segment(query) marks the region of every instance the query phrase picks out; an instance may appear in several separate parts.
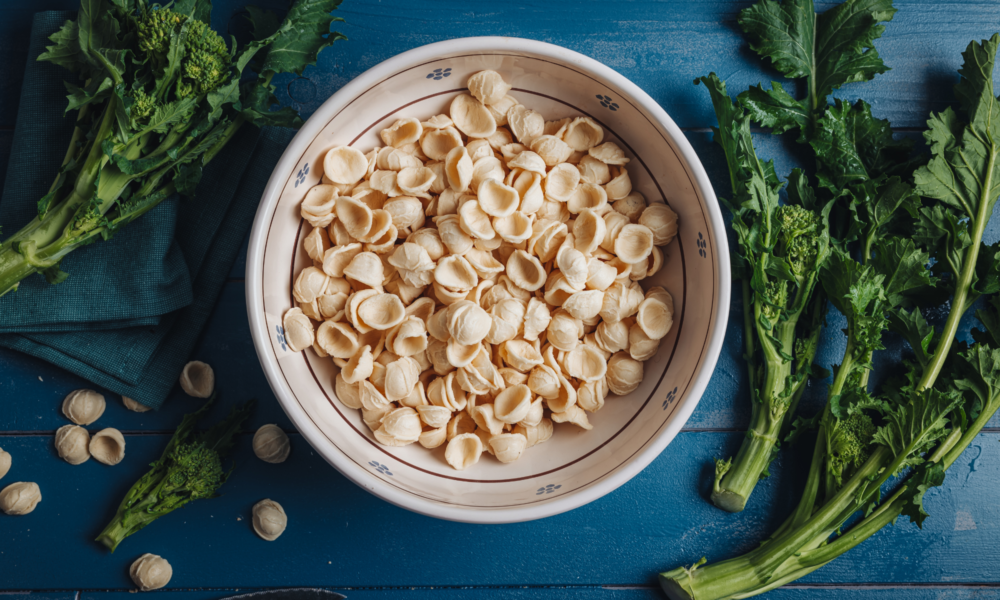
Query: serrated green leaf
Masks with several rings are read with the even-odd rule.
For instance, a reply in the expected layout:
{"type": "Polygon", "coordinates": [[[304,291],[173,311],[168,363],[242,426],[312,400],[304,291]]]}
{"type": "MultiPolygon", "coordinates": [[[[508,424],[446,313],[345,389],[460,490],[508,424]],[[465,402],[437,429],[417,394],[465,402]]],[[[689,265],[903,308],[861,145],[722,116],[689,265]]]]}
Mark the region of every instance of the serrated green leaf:
{"type": "Polygon", "coordinates": [[[111,77],[106,77],[102,79],[92,79],[85,87],[81,87],[66,81],[63,82],[68,92],[67,98],[68,102],[65,113],[78,109],[85,105],[93,103],[105,101],[111,94],[113,90],[113,85],[111,77]]]}
{"type": "Polygon", "coordinates": [[[918,211],[913,230],[913,238],[915,242],[922,246],[932,249],[934,258],[938,261],[938,266],[944,266],[956,277],[961,270],[964,251],[971,243],[968,229],[962,221],[962,217],[949,207],[939,204],[922,208],[918,211]]]}
{"type": "Polygon", "coordinates": [[[170,8],[175,12],[189,16],[205,23],[211,23],[211,17],[212,5],[211,0],[176,0],[170,8]]]}
{"type": "Polygon", "coordinates": [[[989,345],[995,348],[1000,348],[1000,297],[996,296],[992,296],[989,300],[988,304],[976,311],[976,316],[985,328],[984,330],[973,329],[972,334],[974,339],[981,344],[989,345]]]}
{"type": "Polygon", "coordinates": [[[67,20],[60,29],[48,38],[54,43],[46,47],[46,51],[39,55],[37,60],[55,63],[73,72],[79,72],[86,66],[86,59],[83,57],[79,39],[79,28],[77,22],[67,20]]]}
{"type": "Polygon", "coordinates": [[[927,266],[931,256],[915,244],[913,240],[894,237],[881,237],[875,242],[873,255],[870,263],[877,272],[885,276],[884,291],[889,306],[893,307],[908,304],[911,295],[922,291],[935,285],[927,266]]]}
{"type": "Polygon", "coordinates": [[[234,105],[235,110],[240,111],[240,95],[239,82],[238,78],[234,78],[222,86],[208,93],[206,99],[211,109],[209,116],[210,120],[215,121],[221,117],[223,109],[226,105],[234,105]]]}
{"type": "Polygon", "coordinates": [[[77,19],[79,47],[81,51],[81,58],[86,60],[94,72],[93,76],[103,73],[112,78],[115,85],[121,84],[124,71],[124,55],[118,43],[118,36],[120,26],[106,0],[81,0],[77,19]]]}
{"type": "Polygon", "coordinates": [[[928,323],[922,314],[919,308],[915,308],[911,311],[901,309],[891,311],[889,317],[889,326],[890,330],[902,335],[909,343],[915,354],[918,362],[921,366],[926,366],[930,360],[929,348],[934,336],[934,329],[928,323]]]}
{"type": "Polygon", "coordinates": [[[964,63],[960,73],[963,77],[954,90],[969,119],[968,125],[960,129],[954,113],[948,110],[931,116],[925,137],[932,150],[932,157],[928,164],[917,170],[915,180],[919,194],[936,199],[962,212],[975,222],[981,212],[988,220],[1000,191],[1000,105],[994,93],[992,76],[997,49],[1000,44],[1000,33],[987,40],[971,43],[963,54],[964,63]]]}
{"type": "Polygon", "coordinates": [[[261,9],[254,6],[247,6],[247,18],[250,22],[252,26],[252,35],[254,40],[263,40],[271,36],[277,32],[282,23],[282,19],[272,12],[268,10],[261,9]]]}
{"type": "Polygon", "coordinates": [[[815,14],[812,0],[786,0],[780,4],[773,0],[764,0],[740,12],[738,22],[748,36],[751,48],[763,57],[771,60],[775,68],[789,78],[807,78],[810,91],[810,105],[813,109],[825,103],[825,98],[834,90],[847,83],[865,81],[888,70],[874,47],[874,40],[880,37],[885,28],[878,23],[891,20],[896,11],[890,0],[848,0],[819,15],[815,14]]]}
{"type": "Polygon", "coordinates": [[[1000,349],[992,348],[983,344],[976,344],[964,352],[958,353],[953,365],[954,371],[951,375],[952,384],[963,393],[966,399],[965,410],[970,419],[976,419],[984,407],[994,404],[1000,395],[1000,349]]]}
{"type": "Polygon", "coordinates": [[[804,131],[808,129],[810,118],[810,110],[786,92],[779,82],[771,82],[772,90],[766,90],[760,85],[751,87],[746,91],[739,95],[737,99],[754,121],[772,129],[772,133],[779,134],[798,128],[803,132],[800,136],[800,141],[804,141],[804,131]]]}
{"type": "Polygon", "coordinates": [[[276,110],[272,109],[279,103],[272,92],[273,87],[260,85],[259,82],[246,82],[241,90],[241,115],[257,127],[274,126],[297,128],[303,123],[295,110],[289,107],[283,107],[276,110]]]}
{"type": "Polygon", "coordinates": [[[148,122],[142,129],[142,133],[161,133],[169,131],[175,125],[186,122],[191,118],[196,107],[197,101],[195,98],[186,98],[165,104],[158,105],[148,122]]]}
{"type": "Polygon", "coordinates": [[[929,514],[925,510],[923,502],[924,496],[930,488],[940,486],[945,480],[945,469],[938,463],[925,463],[907,478],[904,490],[901,495],[901,499],[905,503],[900,511],[903,516],[909,517],[911,521],[921,528],[924,521],[929,514]]]}
{"type": "Polygon", "coordinates": [[[900,459],[899,468],[921,464],[923,460],[921,455],[928,450],[931,445],[946,435],[947,415],[962,403],[963,397],[958,391],[941,391],[934,389],[927,389],[910,395],[910,402],[893,405],[884,415],[884,424],[875,432],[874,441],[887,447],[900,459]]]}
{"type": "Polygon", "coordinates": [[[278,30],[272,35],[261,62],[261,73],[294,73],[300,76],[308,65],[315,65],[320,52],[338,40],[343,40],[347,38],[338,32],[330,32],[332,22],[344,20],[329,14],[340,5],[341,0],[296,0],[287,14],[278,30]]]}
{"type": "Polygon", "coordinates": [[[178,193],[192,198],[201,179],[203,171],[203,165],[199,162],[192,163],[180,166],[174,176],[172,182],[178,193]]]}

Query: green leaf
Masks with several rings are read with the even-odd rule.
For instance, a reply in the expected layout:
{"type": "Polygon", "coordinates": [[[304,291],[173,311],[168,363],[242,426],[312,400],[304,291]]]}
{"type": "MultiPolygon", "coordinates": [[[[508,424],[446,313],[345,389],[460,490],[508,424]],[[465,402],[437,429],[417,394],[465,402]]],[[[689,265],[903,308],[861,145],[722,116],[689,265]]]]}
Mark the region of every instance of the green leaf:
{"type": "Polygon", "coordinates": [[[111,77],[106,77],[102,79],[93,79],[83,88],[69,82],[63,82],[68,92],[67,97],[69,101],[65,110],[64,114],[88,104],[105,101],[111,95],[113,88],[113,83],[111,77]]]}
{"type": "Polygon", "coordinates": [[[112,79],[115,85],[122,83],[124,71],[124,58],[118,43],[119,24],[105,0],[81,0],[77,19],[79,44],[83,56],[91,67],[98,73],[103,72],[112,79]]]}
{"type": "Polygon", "coordinates": [[[275,126],[297,128],[302,125],[302,120],[294,109],[286,106],[276,110],[271,109],[279,103],[271,90],[271,86],[264,86],[256,81],[244,83],[241,90],[242,94],[241,100],[242,112],[243,117],[256,126],[260,127],[267,126],[275,126]]]}
{"type": "Polygon", "coordinates": [[[764,58],[770,59],[776,69],[789,78],[808,78],[812,108],[825,104],[825,98],[834,90],[847,83],[865,81],[888,70],[874,48],[874,40],[880,37],[884,30],[880,22],[891,20],[896,11],[890,0],[848,0],[819,15],[815,15],[812,0],[786,0],[780,4],[773,0],[764,0],[740,12],[738,22],[748,36],[751,48],[764,58]]]}
{"type": "Polygon", "coordinates": [[[925,138],[931,147],[932,157],[928,164],[917,170],[915,178],[918,194],[936,199],[962,212],[975,223],[980,212],[988,219],[1000,192],[1000,104],[994,94],[992,75],[1000,34],[996,34],[988,41],[972,42],[963,54],[964,64],[960,72],[962,79],[954,90],[969,119],[968,125],[961,129],[953,112],[949,110],[931,116],[925,138]]]}
{"type": "Polygon", "coordinates": [[[172,181],[176,189],[180,194],[191,197],[195,196],[195,191],[202,177],[203,166],[199,161],[193,163],[180,166],[173,178],[172,181]]]}
{"type": "Polygon", "coordinates": [[[1000,395],[1000,349],[992,348],[982,344],[975,344],[966,351],[958,354],[954,364],[954,372],[952,376],[952,384],[965,395],[966,399],[965,409],[970,418],[975,419],[984,407],[993,405],[1000,395]]]}
{"type": "Polygon", "coordinates": [[[61,283],[68,278],[69,274],[63,271],[59,267],[59,263],[43,270],[42,273],[49,284],[53,284],[53,285],[61,283]]]}
{"type": "Polygon", "coordinates": [[[203,22],[209,24],[211,23],[211,17],[212,5],[211,0],[176,0],[170,8],[175,12],[186,15],[203,22]]]}
{"type": "Polygon", "coordinates": [[[910,395],[910,403],[902,403],[894,405],[883,415],[885,423],[875,432],[874,441],[888,447],[896,457],[902,458],[899,467],[918,465],[923,462],[922,454],[927,451],[932,444],[946,435],[947,415],[962,403],[962,395],[956,391],[941,391],[934,389],[927,389],[910,395]]]}
{"type": "Polygon", "coordinates": [[[86,66],[86,60],[83,56],[80,46],[78,22],[67,20],[58,31],[52,34],[49,39],[54,44],[46,47],[46,51],[39,55],[37,60],[55,63],[73,72],[79,72],[86,66]]]}
{"type": "Polygon", "coordinates": [[[180,27],[171,29],[171,38],[165,61],[165,65],[162,73],[156,80],[154,96],[161,99],[165,97],[167,92],[174,84],[181,73],[185,50],[185,43],[190,30],[189,21],[184,21],[180,27]]]}
{"type": "Polygon", "coordinates": [[[916,221],[913,228],[913,238],[916,243],[933,250],[934,257],[938,262],[938,267],[944,266],[956,277],[960,274],[965,249],[972,243],[966,224],[962,222],[962,217],[950,208],[936,203],[933,207],[923,207],[918,211],[916,221]]]}
{"type": "Polygon", "coordinates": [[[347,39],[342,34],[330,31],[331,23],[342,20],[329,14],[340,5],[341,0],[296,0],[287,14],[278,30],[271,36],[266,55],[261,59],[261,73],[293,73],[301,75],[307,66],[316,64],[318,54],[336,41],[347,39]]]}
{"type": "Polygon", "coordinates": [[[240,95],[239,82],[238,78],[234,78],[222,86],[208,93],[206,99],[211,109],[209,119],[215,121],[221,117],[224,106],[229,104],[233,104],[236,111],[240,110],[240,95]]]}
{"type": "Polygon", "coordinates": [[[981,344],[989,345],[995,348],[1000,348],[1000,297],[994,296],[989,299],[989,304],[976,311],[976,316],[984,326],[986,330],[973,329],[972,334],[974,339],[981,344]]]}
{"type": "Polygon", "coordinates": [[[930,488],[940,486],[945,480],[945,469],[938,463],[925,463],[907,478],[904,490],[901,495],[901,499],[905,502],[901,510],[901,515],[909,517],[911,521],[921,528],[925,518],[929,516],[924,507],[923,502],[924,495],[930,488]]]}
{"type": "Polygon", "coordinates": [[[753,86],[738,96],[738,100],[754,121],[772,129],[772,134],[780,134],[798,128],[803,132],[800,136],[800,142],[805,140],[804,133],[808,128],[810,117],[809,109],[786,92],[779,82],[771,82],[772,89],[768,91],[763,89],[761,85],[753,86]]]}
{"type": "Polygon", "coordinates": [[[934,329],[928,323],[917,307],[911,311],[901,310],[892,310],[889,315],[889,326],[890,330],[902,335],[909,343],[915,354],[918,362],[921,366],[926,366],[930,360],[929,348],[934,336],[934,329]]]}
{"type": "Polygon", "coordinates": [[[192,116],[196,107],[197,102],[195,98],[187,98],[164,104],[158,105],[149,121],[143,128],[141,133],[163,133],[168,131],[175,125],[187,122],[192,116]]]}
{"type": "Polygon", "coordinates": [[[254,6],[247,6],[247,19],[251,22],[252,28],[252,35],[254,40],[263,40],[271,36],[276,33],[281,25],[282,19],[272,12],[268,10],[261,9],[254,6]]]}
{"type": "Polygon", "coordinates": [[[931,256],[911,240],[895,237],[881,237],[875,243],[871,263],[875,270],[885,276],[884,285],[884,292],[890,306],[899,306],[909,302],[910,296],[934,285],[927,266],[931,256]]]}

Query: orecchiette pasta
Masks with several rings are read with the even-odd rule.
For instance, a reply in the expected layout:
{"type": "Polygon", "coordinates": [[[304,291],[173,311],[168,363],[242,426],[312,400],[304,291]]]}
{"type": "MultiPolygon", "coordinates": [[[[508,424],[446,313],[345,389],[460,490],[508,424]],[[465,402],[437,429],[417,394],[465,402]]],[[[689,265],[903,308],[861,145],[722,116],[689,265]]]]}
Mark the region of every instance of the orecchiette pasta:
{"type": "MultiPolygon", "coordinates": [[[[406,115],[379,132],[383,145],[366,153],[348,146],[331,147],[324,156],[322,182],[305,192],[298,211],[310,227],[301,246],[311,263],[295,273],[292,289],[293,305],[282,317],[284,342],[293,353],[310,347],[340,368],[332,383],[342,405],[358,410],[376,442],[388,446],[420,445],[437,451],[456,470],[472,468],[485,452],[504,464],[552,437],[555,423],[591,429],[590,414],[601,410],[609,394],[627,395],[639,386],[645,361],[653,357],[673,326],[674,298],[660,286],[644,290],[639,284],[662,270],[668,257],[664,249],[678,234],[678,215],[660,198],[648,203],[639,178],[634,189],[625,152],[592,117],[567,116],[549,120],[508,94],[511,87],[496,71],[482,71],[468,78],[468,92],[453,95],[447,113],[422,120],[406,115]]],[[[287,435],[266,426],[254,438],[254,449],[268,461],[287,457],[287,435]]],[[[63,409],[77,424],[91,423],[100,413],[97,400],[82,392],[63,409]]],[[[106,429],[97,452],[92,440],[89,454],[114,461],[116,437],[106,429]]],[[[71,432],[61,435],[67,460],[80,460],[71,432]]]]}

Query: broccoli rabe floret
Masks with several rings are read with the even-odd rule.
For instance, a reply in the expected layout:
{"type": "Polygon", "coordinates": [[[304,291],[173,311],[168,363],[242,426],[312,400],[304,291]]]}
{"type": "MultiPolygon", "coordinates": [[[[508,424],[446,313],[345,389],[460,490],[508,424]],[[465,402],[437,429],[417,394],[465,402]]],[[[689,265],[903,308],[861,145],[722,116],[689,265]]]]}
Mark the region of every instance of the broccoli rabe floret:
{"type": "Polygon", "coordinates": [[[132,118],[137,125],[146,125],[152,117],[161,103],[154,97],[150,95],[142,88],[138,88],[132,92],[133,102],[129,110],[132,118]]]}
{"type": "Polygon", "coordinates": [[[219,86],[227,77],[231,58],[224,40],[206,23],[166,9],[156,9],[148,12],[138,25],[139,47],[148,54],[159,71],[167,69],[171,39],[186,26],[186,36],[184,40],[184,52],[174,90],[175,95],[181,99],[205,94],[219,86]]]}
{"type": "Polygon", "coordinates": [[[870,417],[863,413],[857,412],[837,421],[831,428],[828,467],[830,473],[840,485],[845,474],[850,474],[855,469],[863,464],[869,457],[876,428],[870,417]]]}
{"type": "Polygon", "coordinates": [[[784,253],[796,275],[801,275],[815,269],[815,263],[818,255],[819,237],[822,227],[822,222],[818,214],[797,205],[787,205],[779,208],[777,212],[777,224],[781,234],[784,253]]]}
{"type": "Polygon", "coordinates": [[[776,319],[787,305],[788,301],[788,282],[780,280],[766,282],[764,293],[764,302],[762,306],[762,313],[770,319],[776,319]]]}
{"type": "Polygon", "coordinates": [[[188,500],[194,500],[212,497],[224,481],[226,475],[222,468],[219,454],[215,451],[208,448],[201,442],[191,444],[179,444],[171,454],[170,459],[172,463],[167,479],[168,483],[169,493],[180,495],[186,495],[188,500]]]}

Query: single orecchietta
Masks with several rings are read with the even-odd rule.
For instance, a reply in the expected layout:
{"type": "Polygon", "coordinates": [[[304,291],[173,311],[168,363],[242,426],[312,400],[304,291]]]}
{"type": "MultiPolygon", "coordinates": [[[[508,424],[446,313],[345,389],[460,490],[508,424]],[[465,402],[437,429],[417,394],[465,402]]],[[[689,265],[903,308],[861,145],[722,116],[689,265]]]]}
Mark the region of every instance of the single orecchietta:
{"type": "Polygon", "coordinates": [[[443,459],[457,470],[470,468],[485,452],[509,464],[552,436],[554,423],[568,423],[585,430],[610,393],[620,396],[635,391],[643,378],[643,362],[653,357],[673,324],[673,298],[663,287],[642,288],[639,283],[664,269],[664,249],[678,234],[678,215],[660,198],[649,200],[632,188],[626,153],[590,117],[576,116],[549,121],[508,94],[510,87],[494,70],[471,75],[468,90],[454,97],[448,112],[425,119],[401,118],[380,133],[384,145],[366,152],[339,145],[325,153],[322,183],[307,190],[299,210],[311,228],[302,243],[313,263],[296,274],[292,292],[296,304],[283,315],[284,337],[292,352],[309,349],[339,366],[334,389],[341,404],[359,411],[378,442],[391,447],[418,443],[429,449],[444,446],[443,459]]]}
{"type": "Polygon", "coordinates": [[[179,382],[183,391],[190,396],[198,398],[208,398],[212,395],[215,385],[215,380],[214,371],[211,366],[206,363],[199,361],[191,361],[186,364],[182,371],[179,382]]]}
{"type": "Polygon", "coordinates": [[[15,482],[4,488],[0,493],[0,510],[8,515],[17,516],[25,515],[33,511],[42,498],[39,486],[33,482],[15,482]]]}
{"type": "Polygon", "coordinates": [[[254,505],[252,512],[252,524],[255,532],[263,539],[267,541],[274,541],[283,533],[287,525],[287,517],[283,508],[279,503],[269,499],[265,499],[260,501],[254,505]]]}
{"type": "Polygon", "coordinates": [[[95,434],[91,439],[89,445],[90,454],[99,462],[111,466],[118,464],[124,458],[125,452],[125,440],[121,432],[113,428],[107,428],[95,434]]]}
{"type": "Polygon", "coordinates": [[[262,460],[269,463],[282,463],[288,458],[290,451],[290,442],[286,433],[274,424],[268,424],[259,428],[254,436],[252,445],[255,455],[262,460]]]}
{"type": "Polygon", "coordinates": [[[147,412],[151,410],[151,408],[136,401],[128,397],[122,396],[122,400],[124,405],[128,410],[139,413],[143,413],[147,412]]]}
{"type": "Polygon", "coordinates": [[[168,561],[157,555],[146,553],[133,562],[129,572],[131,578],[140,591],[149,591],[159,589],[167,585],[172,577],[172,568],[168,561]]]}
{"type": "Polygon", "coordinates": [[[10,454],[2,449],[0,449],[0,480],[9,472],[12,462],[12,458],[10,454]]]}
{"type": "Polygon", "coordinates": [[[104,396],[93,390],[83,389],[71,392],[65,398],[62,405],[62,412],[69,420],[78,425],[88,425],[96,421],[104,412],[106,405],[104,396]]]}
{"type": "Polygon", "coordinates": [[[82,427],[75,425],[66,425],[59,428],[56,432],[54,439],[55,448],[59,457],[72,465],[78,465],[90,459],[91,455],[89,450],[89,446],[91,439],[89,433],[82,427]]]}

